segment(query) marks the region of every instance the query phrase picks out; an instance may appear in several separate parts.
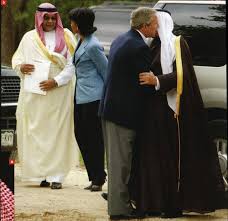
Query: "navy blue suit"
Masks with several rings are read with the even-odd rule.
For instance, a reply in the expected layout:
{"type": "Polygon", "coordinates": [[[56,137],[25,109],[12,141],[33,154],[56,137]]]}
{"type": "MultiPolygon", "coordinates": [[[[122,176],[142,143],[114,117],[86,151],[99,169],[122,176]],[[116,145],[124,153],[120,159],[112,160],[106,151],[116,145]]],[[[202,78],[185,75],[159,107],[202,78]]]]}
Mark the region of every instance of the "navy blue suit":
{"type": "Polygon", "coordinates": [[[107,157],[108,169],[108,213],[110,216],[115,215],[129,215],[132,211],[128,187],[129,178],[132,167],[132,158],[136,136],[136,130],[142,116],[144,109],[144,103],[147,98],[147,94],[153,93],[154,89],[153,87],[140,86],[139,81],[139,74],[142,72],[148,72],[150,69],[150,64],[152,59],[149,47],[147,46],[139,32],[135,30],[131,30],[120,36],[112,43],[109,55],[108,67],[106,75],[107,76],[103,93],[102,99],[100,104],[99,113],[104,120],[102,124],[103,134],[107,157]]]}
{"type": "Polygon", "coordinates": [[[107,77],[99,111],[99,115],[103,117],[103,119],[110,121],[130,129],[136,129],[139,121],[141,112],[146,95],[147,90],[153,90],[148,87],[139,85],[139,73],[149,71],[150,69],[151,59],[152,61],[150,50],[140,35],[137,31],[132,29],[115,39],[112,44],[110,50],[109,56],[107,73],[107,77]]]}

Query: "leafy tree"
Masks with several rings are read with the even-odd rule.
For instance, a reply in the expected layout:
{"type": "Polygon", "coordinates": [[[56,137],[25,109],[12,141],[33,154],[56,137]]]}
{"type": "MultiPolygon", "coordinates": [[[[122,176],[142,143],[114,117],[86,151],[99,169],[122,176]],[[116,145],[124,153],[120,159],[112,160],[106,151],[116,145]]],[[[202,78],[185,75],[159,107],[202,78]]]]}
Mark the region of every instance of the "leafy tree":
{"type": "MultiPolygon", "coordinates": [[[[1,25],[2,29],[1,34],[1,59],[2,63],[9,65],[11,64],[11,60],[12,56],[16,49],[23,35],[28,31],[34,29],[34,16],[37,6],[42,3],[47,2],[54,4],[57,8],[63,22],[63,26],[70,29],[70,24],[68,16],[68,12],[72,9],[78,7],[87,7],[102,4],[105,0],[7,0],[7,6],[1,9],[1,25]]],[[[129,0],[126,2],[152,2],[155,0],[142,0],[144,1],[136,0],[129,0]]],[[[127,1],[111,0],[117,2],[125,2],[127,1]]]]}
{"type": "Polygon", "coordinates": [[[11,59],[13,54],[18,46],[21,39],[24,34],[28,31],[34,29],[34,16],[37,6],[42,3],[47,2],[54,4],[57,8],[62,20],[64,27],[70,28],[70,24],[68,16],[68,12],[72,9],[78,7],[88,7],[94,5],[102,4],[104,0],[74,0],[70,1],[66,0],[8,0],[7,5],[3,8],[1,8],[1,29],[2,27],[1,36],[1,60],[2,64],[9,65],[11,64],[11,59]]]}

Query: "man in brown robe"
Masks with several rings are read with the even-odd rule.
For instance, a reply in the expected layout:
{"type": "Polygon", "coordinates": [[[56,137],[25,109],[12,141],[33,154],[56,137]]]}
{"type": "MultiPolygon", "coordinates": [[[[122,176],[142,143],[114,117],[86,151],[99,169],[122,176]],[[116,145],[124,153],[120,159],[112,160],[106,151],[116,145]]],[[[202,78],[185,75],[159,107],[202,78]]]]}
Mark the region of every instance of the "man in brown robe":
{"type": "Polygon", "coordinates": [[[174,96],[177,86],[177,75],[175,61],[175,49],[174,44],[176,36],[172,34],[173,26],[173,22],[171,16],[166,12],[157,12],[158,21],[159,25],[158,32],[159,37],[155,38],[151,45],[151,52],[153,59],[151,65],[151,69],[153,73],[141,73],[139,79],[141,85],[149,86],[155,86],[155,92],[147,97],[147,102],[144,108],[145,112],[142,117],[141,126],[139,130],[136,148],[134,163],[130,185],[132,192],[132,197],[136,202],[137,210],[142,213],[163,213],[161,217],[168,218],[174,218],[182,215],[182,211],[192,211],[202,213],[211,212],[221,208],[220,201],[221,197],[224,196],[224,186],[218,160],[217,151],[210,140],[207,130],[207,118],[193,66],[189,49],[187,44],[182,36],[180,42],[183,70],[183,92],[181,96],[179,119],[175,118],[175,109],[172,104],[172,96],[168,92],[174,91],[174,96]]]}

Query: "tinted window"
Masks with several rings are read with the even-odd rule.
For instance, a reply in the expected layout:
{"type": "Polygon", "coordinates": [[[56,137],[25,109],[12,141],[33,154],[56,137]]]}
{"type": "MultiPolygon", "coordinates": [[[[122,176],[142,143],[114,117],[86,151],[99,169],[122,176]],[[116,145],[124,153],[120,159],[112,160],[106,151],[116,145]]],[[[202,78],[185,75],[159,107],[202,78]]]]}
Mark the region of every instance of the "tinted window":
{"type": "Polygon", "coordinates": [[[172,4],[166,4],[164,8],[165,9],[171,12],[172,17],[174,21],[174,33],[177,35],[183,35],[187,41],[189,45],[192,54],[193,60],[194,65],[207,66],[223,66],[226,62],[226,36],[225,5],[204,5],[172,4]]]}

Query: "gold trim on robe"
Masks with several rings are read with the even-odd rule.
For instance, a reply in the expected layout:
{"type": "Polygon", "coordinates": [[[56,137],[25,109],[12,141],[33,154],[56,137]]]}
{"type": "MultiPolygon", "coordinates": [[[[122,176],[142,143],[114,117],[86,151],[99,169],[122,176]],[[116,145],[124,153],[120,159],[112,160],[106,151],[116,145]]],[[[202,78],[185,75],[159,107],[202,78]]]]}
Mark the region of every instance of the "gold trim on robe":
{"type": "MultiPolygon", "coordinates": [[[[62,69],[62,64],[58,62],[58,59],[57,60],[56,55],[58,54],[58,58],[60,55],[61,58],[65,57],[63,56],[62,55],[54,52],[52,53],[51,54],[41,40],[37,32],[35,32],[35,38],[40,48],[45,56],[53,63],[60,66],[62,69]]],[[[75,45],[72,44],[70,38],[70,37],[66,30],[64,30],[64,36],[66,43],[67,47],[69,50],[71,55],[73,56],[75,48],[75,45]]]]}
{"type": "Polygon", "coordinates": [[[181,55],[180,41],[180,37],[182,36],[177,36],[176,40],[175,41],[176,57],[176,61],[177,77],[177,89],[176,106],[176,115],[179,115],[180,107],[180,99],[183,89],[183,71],[181,55]]]}
{"type": "Polygon", "coordinates": [[[69,35],[68,35],[66,31],[64,31],[64,36],[66,43],[71,55],[73,56],[75,50],[75,46],[71,44],[69,35]]]}
{"type": "Polygon", "coordinates": [[[180,190],[180,185],[181,171],[180,167],[181,155],[181,151],[180,128],[179,119],[180,105],[180,101],[181,95],[183,91],[183,71],[181,53],[180,40],[181,36],[177,36],[175,40],[176,59],[176,63],[177,79],[177,87],[176,106],[176,112],[174,115],[177,121],[178,139],[178,168],[177,189],[178,193],[180,190]]]}

